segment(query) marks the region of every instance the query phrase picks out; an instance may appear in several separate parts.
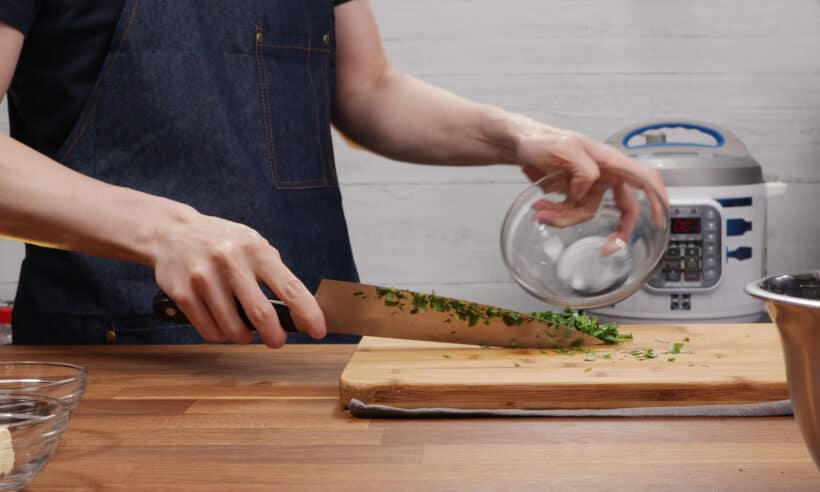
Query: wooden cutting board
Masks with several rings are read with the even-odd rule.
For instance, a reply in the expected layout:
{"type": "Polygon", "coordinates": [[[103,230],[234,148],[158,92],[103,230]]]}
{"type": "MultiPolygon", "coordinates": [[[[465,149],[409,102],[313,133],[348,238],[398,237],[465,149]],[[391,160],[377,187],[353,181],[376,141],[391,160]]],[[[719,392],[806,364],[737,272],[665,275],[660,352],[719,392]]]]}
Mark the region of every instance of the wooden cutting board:
{"type": "Polygon", "coordinates": [[[340,376],[340,398],[345,407],[354,398],[368,404],[382,404],[403,408],[425,408],[436,407],[478,409],[516,408],[521,409],[619,408],[627,407],[750,403],[787,399],[788,395],[779,334],[773,324],[693,324],[689,325],[644,325],[622,326],[622,332],[633,334],[633,341],[613,346],[598,346],[572,351],[492,348],[365,337],[340,376]],[[678,354],[668,353],[676,342],[683,343],[678,354]],[[657,358],[646,358],[646,349],[652,349],[657,358]]]}

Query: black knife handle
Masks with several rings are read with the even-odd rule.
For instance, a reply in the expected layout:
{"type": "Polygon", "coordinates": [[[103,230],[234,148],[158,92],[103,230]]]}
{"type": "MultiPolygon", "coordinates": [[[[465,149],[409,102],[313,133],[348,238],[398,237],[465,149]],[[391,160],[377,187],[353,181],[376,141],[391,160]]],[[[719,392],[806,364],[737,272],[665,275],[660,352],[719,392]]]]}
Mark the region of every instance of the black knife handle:
{"type": "MultiPolygon", "coordinates": [[[[153,313],[156,318],[163,321],[180,324],[191,324],[186,316],[173,300],[164,293],[160,291],[155,296],[153,302],[153,313]]],[[[281,301],[272,299],[269,300],[275,309],[279,319],[281,327],[287,332],[298,332],[292,318],[289,307],[281,301]]],[[[239,316],[249,329],[254,330],[256,329],[250,321],[240,303],[236,302],[239,316]]]]}

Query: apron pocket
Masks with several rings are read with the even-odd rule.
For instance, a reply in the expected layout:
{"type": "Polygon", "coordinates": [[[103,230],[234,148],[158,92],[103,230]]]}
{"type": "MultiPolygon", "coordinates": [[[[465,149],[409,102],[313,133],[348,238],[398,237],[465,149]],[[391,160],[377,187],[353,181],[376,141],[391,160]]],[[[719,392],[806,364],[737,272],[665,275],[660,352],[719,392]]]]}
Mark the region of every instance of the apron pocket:
{"type": "Polygon", "coordinates": [[[331,83],[329,73],[334,54],[330,44],[329,33],[309,34],[298,34],[290,32],[269,32],[261,25],[256,25],[255,50],[268,160],[275,186],[280,189],[305,189],[337,186],[334,165],[330,127],[331,97],[331,83]]]}

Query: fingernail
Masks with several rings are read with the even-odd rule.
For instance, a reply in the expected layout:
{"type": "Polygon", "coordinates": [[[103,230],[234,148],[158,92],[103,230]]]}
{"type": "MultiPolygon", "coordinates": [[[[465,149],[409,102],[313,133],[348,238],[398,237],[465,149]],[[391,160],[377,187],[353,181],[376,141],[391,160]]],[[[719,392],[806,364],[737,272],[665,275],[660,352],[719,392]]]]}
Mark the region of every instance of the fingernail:
{"type": "Polygon", "coordinates": [[[604,244],[602,248],[602,256],[608,256],[626,247],[626,243],[619,237],[615,237],[613,238],[609,238],[604,244]]]}

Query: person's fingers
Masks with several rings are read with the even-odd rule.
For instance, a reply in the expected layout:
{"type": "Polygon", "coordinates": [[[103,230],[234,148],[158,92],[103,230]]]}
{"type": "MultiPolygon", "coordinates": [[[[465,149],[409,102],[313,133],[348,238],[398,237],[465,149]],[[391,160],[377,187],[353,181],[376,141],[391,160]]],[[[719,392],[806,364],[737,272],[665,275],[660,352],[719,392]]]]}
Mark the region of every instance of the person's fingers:
{"type": "Polygon", "coordinates": [[[601,202],[606,188],[601,185],[595,185],[580,203],[567,200],[563,202],[551,202],[547,200],[542,200],[533,204],[533,208],[536,209],[535,220],[540,223],[547,224],[558,227],[565,227],[587,221],[593,218],[601,202]]]}
{"type": "Polygon", "coordinates": [[[558,210],[563,210],[565,207],[565,201],[558,202],[545,199],[541,199],[534,202],[531,206],[531,208],[536,211],[551,210],[555,211],[558,210]]]}
{"type": "Polygon", "coordinates": [[[194,288],[207,305],[209,311],[223,334],[234,343],[241,344],[249,343],[254,336],[239,316],[233,292],[224,279],[217,275],[212,275],[204,271],[193,271],[191,275],[191,281],[194,288]]]}
{"type": "Polygon", "coordinates": [[[206,304],[192,288],[188,288],[183,291],[177,291],[172,294],[166,291],[166,294],[172,299],[205,341],[214,342],[223,342],[227,340],[224,334],[219,330],[218,325],[212,316],[206,304]]]}
{"type": "Polygon", "coordinates": [[[565,208],[562,210],[545,210],[537,212],[535,218],[538,223],[543,224],[547,224],[556,227],[566,227],[590,220],[594,216],[594,212],[590,212],[579,208],[565,208]]]}
{"type": "Polygon", "coordinates": [[[612,187],[613,192],[614,202],[621,212],[621,216],[615,231],[608,238],[604,245],[602,252],[604,256],[609,255],[620,249],[630,241],[630,237],[637,221],[639,214],[639,205],[630,186],[624,183],[612,187]]]}
{"type": "Polygon", "coordinates": [[[586,150],[595,161],[605,170],[619,171],[623,178],[635,187],[644,188],[647,183],[654,189],[665,206],[669,206],[669,201],[662,178],[659,172],[641,164],[617,149],[608,145],[585,139],[586,150]]]}
{"type": "Polygon", "coordinates": [[[663,226],[663,210],[669,207],[669,199],[661,176],[658,171],[644,166],[613,147],[595,142],[587,141],[587,151],[599,164],[603,170],[614,172],[620,176],[626,181],[638,188],[644,189],[651,206],[654,221],[658,226],[663,226]]]}
{"type": "Polygon", "coordinates": [[[598,178],[600,177],[600,169],[594,159],[590,156],[586,150],[587,142],[588,138],[575,134],[565,137],[562,144],[563,149],[559,152],[559,156],[565,161],[565,168],[570,175],[569,188],[569,197],[576,201],[580,201],[584,198],[598,178]]]}
{"type": "Polygon", "coordinates": [[[267,265],[262,274],[261,279],[271,288],[281,301],[288,305],[295,324],[299,330],[307,333],[315,339],[323,338],[326,334],[326,326],[324,316],[314,297],[303,283],[280,261],[274,261],[267,265]]]}
{"type": "Polygon", "coordinates": [[[546,179],[539,184],[541,191],[546,195],[554,193],[559,193],[565,196],[569,195],[570,175],[565,172],[561,172],[546,179]]]}
{"type": "Polygon", "coordinates": [[[257,330],[265,344],[272,348],[279,348],[286,344],[287,334],[282,328],[275,309],[256,281],[256,279],[246,278],[231,279],[231,285],[248,318],[257,330]]]}

